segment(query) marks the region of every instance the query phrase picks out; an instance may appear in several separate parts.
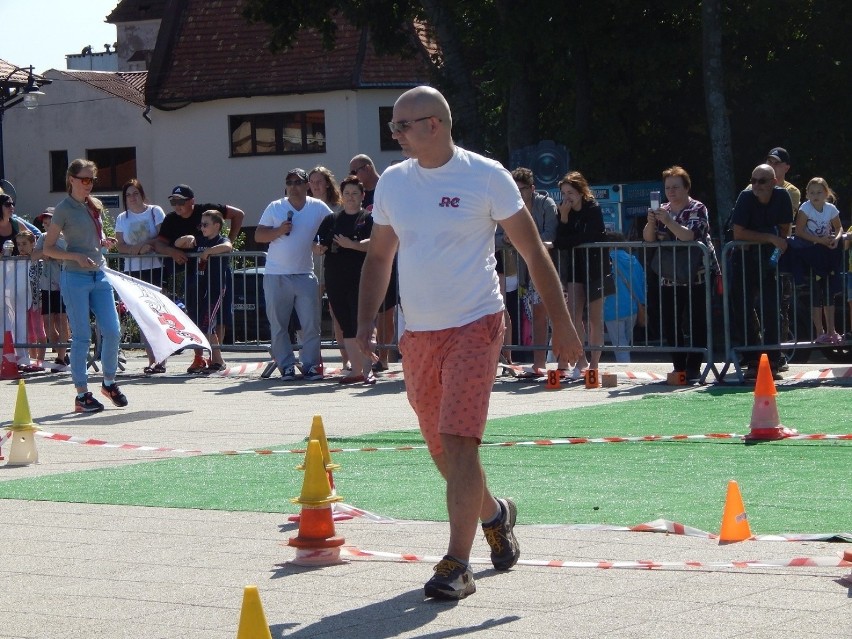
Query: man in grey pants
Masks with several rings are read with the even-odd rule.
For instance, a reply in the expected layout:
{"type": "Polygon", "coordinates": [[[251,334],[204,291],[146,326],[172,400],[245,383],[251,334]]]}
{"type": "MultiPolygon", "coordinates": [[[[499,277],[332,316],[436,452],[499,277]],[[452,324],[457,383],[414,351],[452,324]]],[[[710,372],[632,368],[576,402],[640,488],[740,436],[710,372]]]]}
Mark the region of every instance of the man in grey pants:
{"type": "Polygon", "coordinates": [[[332,211],[320,200],[307,196],[308,180],[306,172],[299,167],[288,171],[285,179],[286,196],[269,204],[263,213],[256,230],[255,238],[258,243],[269,243],[264,275],[264,290],[267,314],[271,329],[271,353],[284,381],[296,380],[296,361],[288,331],[289,320],[295,307],[301,328],[301,367],[304,379],[310,381],[323,379],[323,369],[320,350],[320,310],[317,279],[313,270],[312,245],[321,221],[332,211]]]}

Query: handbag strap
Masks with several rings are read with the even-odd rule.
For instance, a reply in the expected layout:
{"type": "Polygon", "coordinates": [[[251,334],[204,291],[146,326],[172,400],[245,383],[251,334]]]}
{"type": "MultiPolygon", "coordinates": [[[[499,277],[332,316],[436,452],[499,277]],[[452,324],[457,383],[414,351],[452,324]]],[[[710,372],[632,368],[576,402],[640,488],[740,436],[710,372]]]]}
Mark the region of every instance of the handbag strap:
{"type": "Polygon", "coordinates": [[[618,268],[613,261],[613,266],[616,274],[626,286],[629,293],[634,301],[642,307],[643,303],[639,301],[637,296],[634,292],[629,282],[622,272],[618,268]]]}

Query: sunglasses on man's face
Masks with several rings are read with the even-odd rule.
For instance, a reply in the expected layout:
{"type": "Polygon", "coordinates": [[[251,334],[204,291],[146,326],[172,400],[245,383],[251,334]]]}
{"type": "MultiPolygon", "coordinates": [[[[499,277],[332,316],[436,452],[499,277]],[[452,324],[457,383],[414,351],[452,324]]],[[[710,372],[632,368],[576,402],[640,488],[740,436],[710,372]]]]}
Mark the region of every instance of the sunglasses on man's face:
{"type": "Polygon", "coordinates": [[[774,178],[769,178],[763,177],[765,178],[752,178],[751,180],[751,184],[754,185],[764,185],[769,182],[774,182],[774,178]]]}
{"type": "Polygon", "coordinates": [[[286,186],[297,186],[306,184],[306,182],[302,180],[286,180],[285,183],[286,186]]]}
{"type": "Polygon", "coordinates": [[[74,178],[78,180],[84,185],[89,186],[87,185],[92,185],[96,179],[97,178],[91,177],[87,177],[71,176],[74,178]]]}

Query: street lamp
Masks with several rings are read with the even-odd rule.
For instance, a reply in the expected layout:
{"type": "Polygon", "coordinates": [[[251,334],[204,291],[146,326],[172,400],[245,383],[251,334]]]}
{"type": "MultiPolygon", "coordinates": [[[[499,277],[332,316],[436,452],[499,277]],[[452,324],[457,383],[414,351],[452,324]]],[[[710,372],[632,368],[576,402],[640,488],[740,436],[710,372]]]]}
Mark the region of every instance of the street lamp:
{"type": "Polygon", "coordinates": [[[29,110],[35,109],[38,105],[38,96],[44,95],[39,86],[50,82],[41,78],[39,82],[33,72],[33,66],[28,67],[13,67],[0,81],[0,179],[5,179],[5,173],[3,139],[3,117],[6,110],[22,102],[25,107],[29,110]],[[12,77],[19,72],[27,72],[26,82],[12,77]]]}

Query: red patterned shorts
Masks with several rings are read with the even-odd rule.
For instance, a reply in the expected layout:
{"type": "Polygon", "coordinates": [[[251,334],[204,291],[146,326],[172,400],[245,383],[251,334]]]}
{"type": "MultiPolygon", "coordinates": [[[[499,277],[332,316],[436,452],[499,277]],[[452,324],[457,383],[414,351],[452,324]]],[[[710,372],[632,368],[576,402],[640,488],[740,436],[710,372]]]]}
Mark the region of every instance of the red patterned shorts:
{"type": "Polygon", "coordinates": [[[484,433],[490,397],[504,334],[503,311],[481,318],[464,326],[432,331],[405,331],[399,345],[403,358],[403,368],[408,399],[418,418],[421,431],[430,452],[433,456],[442,452],[441,435],[445,434],[476,438],[480,443],[484,433]]]}

